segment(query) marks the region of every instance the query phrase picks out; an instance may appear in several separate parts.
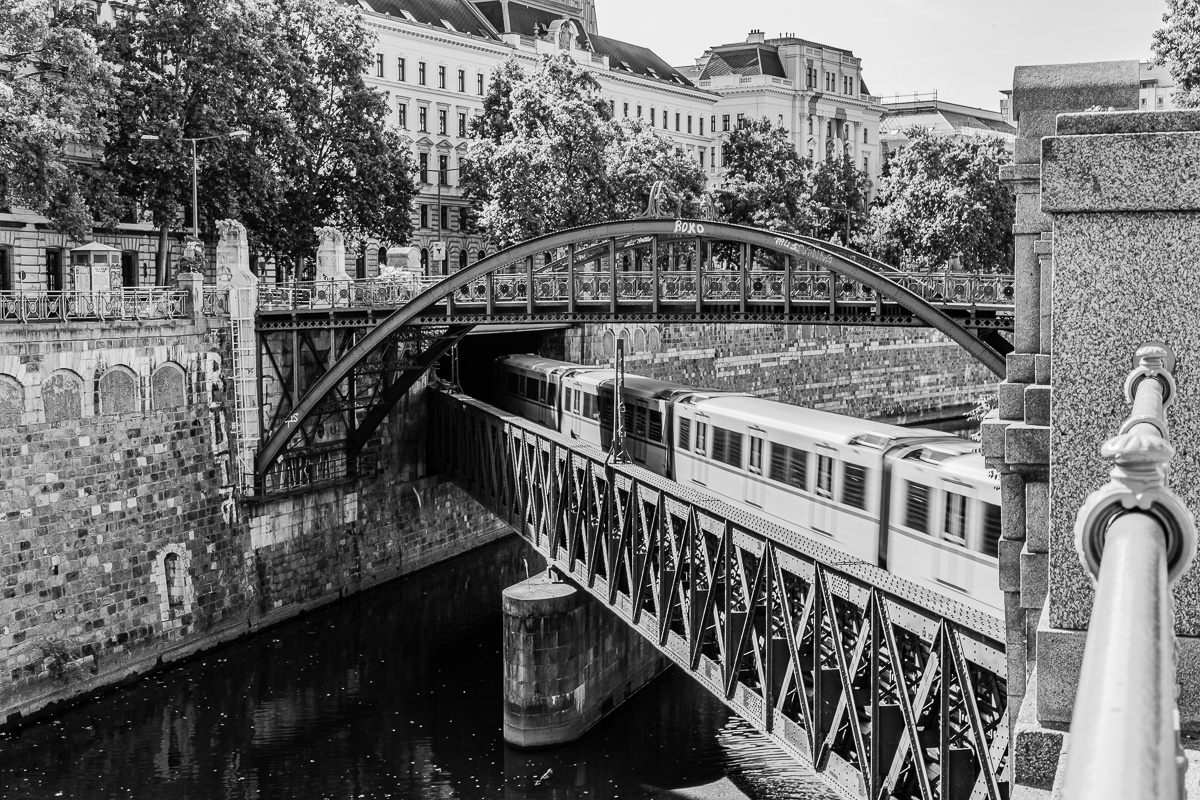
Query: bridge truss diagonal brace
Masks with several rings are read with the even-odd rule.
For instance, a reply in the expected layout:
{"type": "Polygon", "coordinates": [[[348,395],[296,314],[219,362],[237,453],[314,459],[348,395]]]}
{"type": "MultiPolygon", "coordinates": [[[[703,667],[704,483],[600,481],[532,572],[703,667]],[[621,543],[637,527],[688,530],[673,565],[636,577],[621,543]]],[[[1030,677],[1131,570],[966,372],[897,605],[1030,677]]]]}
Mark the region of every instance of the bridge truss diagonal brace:
{"type": "Polygon", "coordinates": [[[429,463],[505,519],[572,582],[592,594],[728,706],[795,757],[806,762],[851,796],[937,800],[1001,800],[1007,787],[1008,731],[1003,622],[902,581],[886,572],[633,465],[608,464],[604,452],[467,397],[438,392],[430,409],[429,463]]]}

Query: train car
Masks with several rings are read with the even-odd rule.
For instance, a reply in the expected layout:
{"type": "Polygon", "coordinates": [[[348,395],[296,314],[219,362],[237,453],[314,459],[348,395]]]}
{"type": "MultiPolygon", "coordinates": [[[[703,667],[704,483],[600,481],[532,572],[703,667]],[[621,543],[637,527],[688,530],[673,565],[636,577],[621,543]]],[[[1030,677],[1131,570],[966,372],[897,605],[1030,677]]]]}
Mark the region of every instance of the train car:
{"type": "Polygon", "coordinates": [[[904,428],[748,397],[691,395],[674,404],[674,448],[675,480],[704,486],[708,491],[788,528],[809,534],[856,558],[879,565],[906,579],[992,613],[1002,608],[995,553],[998,534],[999,487],[987,472],[974,444],[936,431],[904,428]],[[911,494],[912,525],[918,525],[920,498],[924,498],[926,515],[919,531],[908,524],[911,494]]]}
{"type": "Polygon", "coordinates": [[[496,359],[493,366],[493,398],[496,405],[503,409],[556,430],[560,429],[559,389],[563,375],[589,369],[573,363],[531,355],[508,355],[496,359]]]}
{"type": "MultiPolygon", "coordinates": [[[[675,397],[693,392],[692,388],[669,382],[627,374],[624,378],[623,407],[626,452],[634,462],[665,476],[670,476],[673,472],[668,445],[672,402],[675,397]]],[[[615,374],[613,370],[596,369],[569,373],[562,378],[562,415],[560,432],[609,450],[613,435],[613,403],[615,374]]]]}

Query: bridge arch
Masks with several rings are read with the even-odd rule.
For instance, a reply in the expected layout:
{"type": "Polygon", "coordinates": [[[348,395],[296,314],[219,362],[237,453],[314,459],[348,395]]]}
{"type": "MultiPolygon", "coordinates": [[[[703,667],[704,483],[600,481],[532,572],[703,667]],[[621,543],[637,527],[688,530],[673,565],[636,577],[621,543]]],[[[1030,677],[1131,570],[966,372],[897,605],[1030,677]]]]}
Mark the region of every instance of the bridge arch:
{"type": "MultiPolygon", "coordinates": [[[[354,367],[404,327],[426,321],[431,308],[446,301],[450,314],[455,294],[477,280],[550,251],[582,243],[638,237],[666,237],[671,241],[735,243],[785,256],[807,260],[860,283],[951,339],[1002,380],[1005,372],[1004,354],[931,302],[882,273],[890,267],[847,248],[813,239],[716,221],[661,218],[640,218],[566,229],[529,240],[490,255],[430,286],[387,316],[328,367],[327,371],[296,401],[286,421],[275,431],[267,432],[256,459],[255,474],[262,478],[322,401],[350,374],[354,367]]],[[[411,382],[393,384],[357,430],[358,448],[406,391],[411,382]]],[[[432,350],[424,360],[431,364],[469,329],[451,315],[442,322],[451,324],[454,335],[445,337],[440,349],[432,350]]],[[[535,300],[530,296],[531,313],[535,300]]]]}

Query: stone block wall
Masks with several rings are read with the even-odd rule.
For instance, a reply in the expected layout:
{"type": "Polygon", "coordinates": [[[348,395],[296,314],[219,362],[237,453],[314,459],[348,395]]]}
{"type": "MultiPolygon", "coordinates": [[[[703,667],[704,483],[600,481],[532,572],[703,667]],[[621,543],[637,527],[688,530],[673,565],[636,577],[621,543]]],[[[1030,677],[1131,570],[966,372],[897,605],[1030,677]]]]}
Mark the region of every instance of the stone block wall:
{"type": "Polygon", "coordinates": [[[237,497],[227,378],[230,354],[225,325],[201,318],[192,320],[0,326],[0,726],[291,616],[509,534],[510,530],[452,484],[424,475],[423,405],[419,394],[411,395],[387,423],[378,474],[347,485],[310,495],[254,505],[237,497]]]}
{"type": "Polygon", "coordinates": [[[709,389],[744,392],[784,402],[874,419],[913,421],[944,416],[946,408],[958,413],[973,407],[980,396],[994,391],[995,376],[950,340],[931,329],[817,326],[813,325],[682,324],[674,325],[583,325],[559,335],[544,354],[586,364],[611,364],[617,336],[626,340],[626,368],[629,372],[709,389]]]}

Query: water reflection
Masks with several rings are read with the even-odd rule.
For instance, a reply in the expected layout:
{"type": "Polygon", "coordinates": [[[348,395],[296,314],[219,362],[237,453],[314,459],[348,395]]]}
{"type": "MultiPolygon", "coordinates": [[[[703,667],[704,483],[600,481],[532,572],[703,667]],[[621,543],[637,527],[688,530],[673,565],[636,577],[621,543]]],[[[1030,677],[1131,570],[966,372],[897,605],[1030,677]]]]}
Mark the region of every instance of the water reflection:
{"type": "Polygon", "coordinates": [[[641,692],[573,746],[532,753],[506,748],[501,737],[500,590],[524,577],[523,562],[538,563],[532,551],[515,538],[368,593],[59,715],[55,719],[0,737],[0,798],[229,798],[593,798],[826,798],[829,791],[683,674],[673,671],[641,692]]]}

